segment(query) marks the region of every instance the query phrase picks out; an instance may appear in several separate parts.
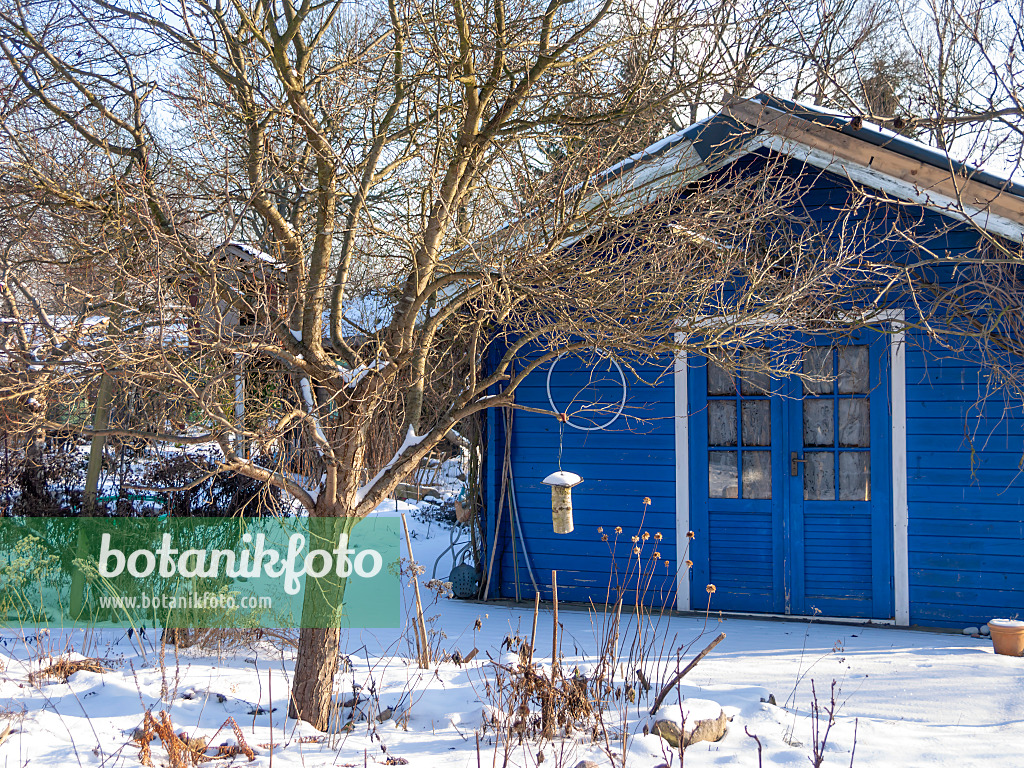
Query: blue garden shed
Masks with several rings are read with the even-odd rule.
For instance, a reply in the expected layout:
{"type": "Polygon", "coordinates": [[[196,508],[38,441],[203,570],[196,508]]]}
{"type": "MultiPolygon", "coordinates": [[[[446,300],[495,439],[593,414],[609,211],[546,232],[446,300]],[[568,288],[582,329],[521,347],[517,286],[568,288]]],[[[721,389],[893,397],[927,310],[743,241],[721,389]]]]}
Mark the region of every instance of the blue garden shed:
{"type": "MultiPolygon", "coordinates": [[[[535,588],[550,599],[550,572],[558,570],[559,599],[603,604],[639,536],[646,556],[657,542],[659,560],[645,560],[643,599],[658,607],[722,612],[834,617],[900,625],[961,626],[1024,613],[1024,407],[992,388],[991,371],[967,341],[955,354],[908,320],[915,307],[893,305],[852,334],[789,334],[776,346],[769,337],[756,354],[801,355],[803,368],[821,374],[811,381],[794,377],[736,376],[694,353],[642,362],[631,371],[595,350],[589,355],[567,355],[532,373],[515,392],[518,409],[492,409],[487,421],[484,494],[490,597],[532,599],[535,588]],[[572,491],[575,530],[563,536],[552,532],[551,489],[541,481],[558,467],[584,478],[572,491]],[[560,421],[539,411],[568,412],[568,403],[589,399],[603,404],[591,418],[560,421]],[[637,412],[644,426],[620,427],[637,412]]],[[[786,173],[803,178],[799,201],[806,215],[824,218],[849,203],[854,190],[876,190],[892,210],[912,219],[916,246],[937,258],[970,255],[990,236],[1018,251],[1024,235],[1024,187],[958,163],[939,151],[854,118],[762,96],[736,104],[629,159],[617,172],[684,158],[708,177],[770,161],[785,163],[786,173]]],[[[884,226],[886,204],[873,210],[884,226]]]]}

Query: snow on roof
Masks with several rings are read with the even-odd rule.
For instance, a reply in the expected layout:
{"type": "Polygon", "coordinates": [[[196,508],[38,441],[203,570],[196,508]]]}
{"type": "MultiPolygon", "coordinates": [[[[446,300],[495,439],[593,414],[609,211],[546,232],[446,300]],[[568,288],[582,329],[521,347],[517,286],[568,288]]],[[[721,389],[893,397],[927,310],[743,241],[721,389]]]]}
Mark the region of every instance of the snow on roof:
{"type": "Polygon", "coordinates": [[[1017,242],[1024,242],[1024,186],[1008,175],[997,174],[957,160],[945,152],[860,119],[831,110],[761,94],[751,99],[734,103],[714,115],[657,142],[595,176],[591,183],[592,196],[582,204],[584,211],[612,200],[612,209],[621,214],[634,212],[668,191],[677,190],[763,147],[851,179],[856,183],[972,224],[1017,242]],[[963,200],[948,184],[922,185],[888,170],[885,162],[861,164],[851,159],[842,160],[841,134],[960,178],[952,188],[958,188],[961,183],[980,184],[995,191],[992,195],[979,190],[963,200]],[[751,116],[757,113],[771,121],[771,116],[789,115],[796,119],[792,129],[777,134],[772,127],[751,116]],[[808,131],[807,124],[829,129],[823,132],[808,131]]]}
{"type": "Polygon", "coordinates": [[[856,116],[818,106],[805,104],[761,94],[752,100],[782,110],[845,134],[944,170],[953,172],[1024,198],[1024,186],[1007,174],[1000,174],[954,158],[947,152],[862,119],[858,127],[854,128],[853,123],[856,116]]]}
{"type": "Polygon", "coordinates": [[[238,241],[230,241],[224,244],[223,249],[233,248],[238,250],[246,257],[251,260],[259,260],[278,268],[283,268],[283,264],[280,261],[269,254],[251,245],[238,241]]]}
{"type": "MultiPolygon", "coordinates": [[[[1020,197],[1024,197],[1024,185],[1007,174],[1001,174],[956,159],[944,151],[862,119],[858,128],[852,127],[856,116],[827,108],[779,98],[763,93],[754,97],[749,101],[782,111],[941,169],[953,172],[1020,197]]],[[[743,136],[750,137],[751,128],[720,112],[656,142],[604,171],[596,177],[595,183],[600,184],[612,178],[625,174],[641,165],[668,154],[674,154],[689,143],[706,162],[715,155],[726,155],[744,142],[743,136]]]]}
{"type": "MultiPolygon", "coordinates": [[[[394,303],[390,298],[387,290],[371,290],[361,295],[345,297],[343,308],[343,326],[346,331],[363,332],[373,334],[384,328],[390,323],[394,313],[394,303]]],[[[325,325],[329,319],[325,317],[325,325]]]]}
{"type": "MultiPolygon", "coordinates": [[[[768,144],[759,129],[721,111],[656,142],[608,168],[593,178],[587,186],[597,193],[584,203],[584,209],[606,204],[611,199],[618,199],[612,204],[620,214],[635,211],[669,188],[678,189],[768,144]]],[[[998,174],[955,159],[945,152],[864,120],[833,110],[778,98],[762,93],[747,102],[789,114],[828,129],[1024,199],[1024,185],[1007,175],[998,174]]],[[[1024,239],[1024,220],[1010,221],[985,211],[961,213],[940,195],[916,190],[890,188],[878,182],[887,175],[884,165],[878,164],[855,180],[860,183],[889,191],[951,216],[971,219],[980,226],[1019,241],[1024,239]]],[[[375,289],[358,296],[345,296],[342,333],[373,334],[388,326],[394,314],[394,301],[387,289],[375,289]]],[[[255,247],[232,240],[224,247],[233,247],[248,257],[281,267],[276,259],[255,247]]],[[[495,230],[490,239],[508,232],[513,221],[495,230]]],[[[324,335],[329,335],[329,313],[324,313],[324,335]]],[[[847,172],[849,167],[836,167],[829,161],[829,170],[847,172]]],[[[578,185],[566,193],[581,191],[578,185]]]]}

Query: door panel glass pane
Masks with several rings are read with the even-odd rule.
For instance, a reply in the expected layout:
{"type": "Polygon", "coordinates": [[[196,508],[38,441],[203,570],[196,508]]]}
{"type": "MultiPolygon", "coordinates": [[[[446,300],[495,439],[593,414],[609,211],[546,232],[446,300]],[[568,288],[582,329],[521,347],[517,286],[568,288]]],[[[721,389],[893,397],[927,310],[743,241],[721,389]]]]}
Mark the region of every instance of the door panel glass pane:
{"type": "Polygon", "coordinates": [[[833,368],[833,350],[829,347],[807,347],[804,353],[803,372],[811,378],[804,381],[804,392],[810,394],[832,394],[834,375],[833,368]]]}
{"type": "Polygon", "coordinates": [[[839,357],[838,390],[840,394],[863,394],[869,392],[869,347],[862,345],[844,346],[839,349],[839,357]]]}
{"type": "Polygon", "coordinates": [[[708,403],[708,445],[713,446],[735,446],[737,442],[736,402],[731,401],[712,401],[708,403]]]}
{"type": "Polygon", "coordinates": [[[717,364],[709,360],[707,368],[707,394],[711,396],[735,395],[735,385],[733,377],[717,364]]]}
{"type": "Polygon", "coordinates": [[[843,447],[868,447],[870,443],[869,401],[865,398],[852,398],[839,400],[839,445],[843,447]]]}
{"type": "Polygon", "coordinates": [[[743,498],[752,499],[768,499],[772,498],[771,451],[744,451],[742,475],[743,486],[743,498]]]}
{"type": "Polygon", "coordinates": [[[834,400],[805,399],[803,403],[803,442],[805,446],[826,447],[834,445],[834,400]]]}
{"type": "Polygon", "coordinates": [[[768,366],[768,354],[766,350],[760,349],[750,349],[743,352],[741,356],[740,389],[742,395],[766,395],[770,393],[770,377],[766,370],[768,366]]]}
{"type": "Polygon", "coordinates": [[[737,453],[732,451],[714,451],[708,453],[709,469],[709,498],[724,498],[733,499],[738,498],[738,468],[737,453]]]}
{"type": "Polygon", "coordinates": [[[849,501],[870,501],[870,452],[839,452],[840,500],[849,501]]]}
{"type": "Polygon", "coordinates": [[[742,416],[741,433],[743,446],[771,446],[771,404],[769,400],[753,400],[742,402],[742,416]]]}
{"type": "Polygon", "coordinates": [[[804,500],[835,501],[835,488],[834,455],[830,452],[808,452],[803,455],[806,460],[804,467],[804,500]]]}

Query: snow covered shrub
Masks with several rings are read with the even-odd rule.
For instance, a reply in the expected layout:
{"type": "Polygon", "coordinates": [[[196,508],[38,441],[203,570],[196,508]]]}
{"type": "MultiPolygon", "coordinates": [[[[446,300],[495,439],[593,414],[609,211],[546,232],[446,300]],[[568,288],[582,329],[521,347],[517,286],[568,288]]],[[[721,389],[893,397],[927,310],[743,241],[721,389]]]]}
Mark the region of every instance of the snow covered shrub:
{"type": "Polygon", "coordinates": [[[410,514],[415,518],[431,525],[435,523],[448,528],[454,527],[457,523],[455,515],[454,497],[450,497],[443,500],[433,496],[428,496],[424,500],[417,502],[413,500],[409,500],[417,509],[410,514]]]}

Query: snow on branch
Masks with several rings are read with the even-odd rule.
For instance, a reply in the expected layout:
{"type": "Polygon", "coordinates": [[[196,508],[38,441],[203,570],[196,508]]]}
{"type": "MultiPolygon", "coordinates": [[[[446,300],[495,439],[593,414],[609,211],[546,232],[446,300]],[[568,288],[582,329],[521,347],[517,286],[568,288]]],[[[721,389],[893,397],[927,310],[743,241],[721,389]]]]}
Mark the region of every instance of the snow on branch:
{"type": "Polygon", "coordinates": [[[425,439],[427,435],[417,436],[412,426],[410,426],[407,432],[403,443],[386,465],[366,484],[359,488],[356,492],[356,505],[360,505],[377,483],[399,460],[408,448],[418,445],[425,439]]]}
{"type": "Polygon", "coordinates": [[[381,371],[391,364],[387,361],[380,360],[376,360],[370,363],[360,365],[355,368],[346,368],[340,365],[337,366],[339,375],[344,382],[347,388],[355,388],[362,380],[365,376],[374,371],[381,371]]]}
{"type": "Polygon", "coordinates": [[[308,415],[313,424],[318,441],[324,446],[329,448],[329,443],[316,414],[316,408],[315,401],[310,383],[308,377],[300,377],[300,385],[304,402],[307,408],[308,415]]]}

